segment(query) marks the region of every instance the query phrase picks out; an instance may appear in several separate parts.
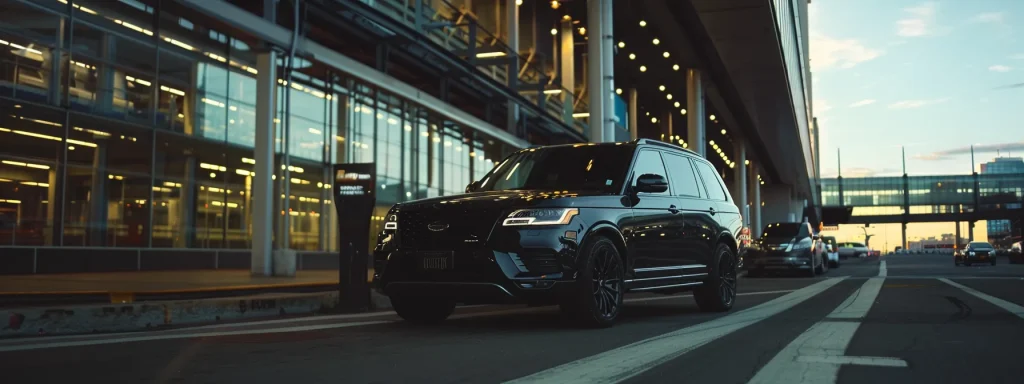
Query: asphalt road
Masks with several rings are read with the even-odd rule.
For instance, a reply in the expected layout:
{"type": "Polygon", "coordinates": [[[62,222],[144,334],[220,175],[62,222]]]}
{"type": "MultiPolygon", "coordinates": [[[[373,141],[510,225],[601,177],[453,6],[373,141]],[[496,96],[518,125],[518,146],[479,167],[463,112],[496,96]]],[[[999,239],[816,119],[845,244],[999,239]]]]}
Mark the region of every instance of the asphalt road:
{"type": "Polygon", "coordinates": [[[503,382],[588,383],[861,383],[956,382],[1021,383],[1024,367],[1024,265],[1010,265],[1002,259],[997,266],[954,267],[951,255],[892,255],[879,258],[850,260],[821,278],[775,277],[742,279],[736,309],[724,314],[701,314],[690,296],[631,296],[621,322],[610,329],[588,330],[574,328],[552,308],[484,306],[460,308],[455,316],[440,326],[424,327],[403,323],[392,313],[329,316],[209,326],[143,333],[57,337],[22,340],[0,340],[0,378],[9,383],[88,381],[139,383],[227,383],[282,382],[307,383],[499,383],[503,382]]]}

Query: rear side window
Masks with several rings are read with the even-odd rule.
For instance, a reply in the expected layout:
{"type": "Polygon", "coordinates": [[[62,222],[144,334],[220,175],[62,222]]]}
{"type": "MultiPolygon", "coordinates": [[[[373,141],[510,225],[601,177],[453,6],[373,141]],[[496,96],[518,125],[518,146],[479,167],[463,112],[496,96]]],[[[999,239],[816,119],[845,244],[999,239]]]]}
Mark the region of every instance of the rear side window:
{"type": "MultiPolygon", "coordinates": [[[[634,168],[631,185],[635,186],[640,176],[646,174],[652,174],[659,175],[668,179],[667,173],[660,154],[658,152],[650,150],[643,150],[638,154],[634,168]]],[[[667,195],[668,191],[665,192],[652,194],[653,195],[667,195]]]]}
{"type": "Polygon", "coordinates": [[[719,200],[723,201],[727,199],[724,187],[716,171],[709,165],[701,161],[694,161],[695,164],[703,179],[704,184],[711,200],[719,200]]]}
{"type": "Polygon", "coordinates": [[[678,196],[700,197],[697,178],[691,165],[691,161],[683,156],[667,153],[663,154],[663,156],[667,167],[671,176],[670,178],[674,194],[678,196]]]}

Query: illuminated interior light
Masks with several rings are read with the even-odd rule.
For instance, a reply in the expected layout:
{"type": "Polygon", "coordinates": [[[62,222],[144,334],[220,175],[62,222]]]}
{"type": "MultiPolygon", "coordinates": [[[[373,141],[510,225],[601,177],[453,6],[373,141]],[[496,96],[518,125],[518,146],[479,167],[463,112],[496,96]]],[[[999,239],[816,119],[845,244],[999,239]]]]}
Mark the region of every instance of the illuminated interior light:
{"type": "Polygon", "coordinates": [[[725,135],[726,133],[726,129],[722,129],[721,132],[722,135],[725,135]]]}
{"type": "Polygon", "coordinates": [[[202,98],[201,101],[207,104],[222,108],[226,105],[222,102],[215,100],[206,98],[202,98]]]}
{"type": "Polygon", "coordinates": [[[180,96],[185,96],[185,92],[180,90],[161,85],[160,88],[163,92],[164,91],[180,96]]]}
{"type": "Polygon", "coordinates": [[[172,38],[166,37],[164,37],[164,40],[179,47],[190,51],[194,50],[194,47],[190,45],[172,38]]]}
{"type": "Polygon", "coordinates": [[[675,107],[678,108],[681,106],[680,102],[676,101],[674,104],[675,107]]]}
{"type": "Polygon", "coordinates": [[[713,121],[716,120],[716,116],[713,114],[712,113],[709,117],[709,119],[713,121]]]}
{"type": "Polygon", "coordinates": [[[480,53],[475,56],[478,58],[486,58],[503,57],[507,55],[505,54],[507,53],[498,51],[499,52],[490,52],[480,53]]]}
{"type": "Polygon", "coordinates": [[[646,72],[647,68],[646,66],[641,65],[640,67],[640,71],[642,72],[646,72]]]}
{"type": "Polygon", "coordinates": [[[621,88],[617,88],[616,90],[616,94],[617,94],[621,95],[623,91],[622,90],[621,88]]]}
{"type": "Polygon", "coordinates": [[[642,20],[639,22],[639,26],[642,27],[646,27],[647,24],[646,21],[642,20]]]}
{"type": "Polygon", "coordinates": [[[680,68],[681,67],[677,64],[673,65],[673,71],[678,71],[680,68]]]}
{"type": "Polygon", "coordinates": [[[215,60],[222,62],[227,62],[227,59],[224,57],[213,53],[207,52],[206,51],[205,55],[215,60]]]}
{"type": "Polygon", "coordinates": [[[550,31],[551,35],[553,36],[557,35],[558,32],[557,29],[553,28],[550,31]]]}
{"type": "Polygon", "coordinates": [[[618,47],[620,48],[624,48],[625,47],[625,43],[621,41],[618,43],[618,47]]]}
{"type": "Polygon", "coordinates": [[[634,53],[630,53],[629,55],[629,59],[631,60],[635,60],[636,56],[634,53]]]}
{"type": "Polygon", "coordinates": [[[114,22],[127,28],[147,35],[148,36],[153,36],[153,32],[135,25],[124,21],[115,19],[114,22]]]}
{"type": "Polygon", "coordinates": [[[572,116],[575,118],[586,118],[590,116],[589,112],[583,112],[581,113],[574,113],[572,116]]]}
{"type": "Polygon", "coordinates": [[[658,121],[659,120],[655,117],[652,117],[651,120],[652,123],[657,123],[658,121]]]}
{"type": "Polygon", "coordinates": [[[659,88],[660,91],[665,91],[666,89],[667,88],[663,85],[660,85],[659,88]]]}
{"type": "Polygon", "coordinates": [[[668,100],[672,100],[673,99],[673,95],[671,94],[667,94],[666,97],[668,100]]]}
{"type": "Polygon", "coordinates": [[[654,38],[652,41],[652,42],[654,45],[658,45],[660,44],[660,40],[658,38],[654,38]]]}
{"type": "Polygon", "coordinates": [[[668,58],[670,57],[670,53],[668,51],[664,51],[666,52],[663,52],[663,56],[664,58],[668,58]]]}

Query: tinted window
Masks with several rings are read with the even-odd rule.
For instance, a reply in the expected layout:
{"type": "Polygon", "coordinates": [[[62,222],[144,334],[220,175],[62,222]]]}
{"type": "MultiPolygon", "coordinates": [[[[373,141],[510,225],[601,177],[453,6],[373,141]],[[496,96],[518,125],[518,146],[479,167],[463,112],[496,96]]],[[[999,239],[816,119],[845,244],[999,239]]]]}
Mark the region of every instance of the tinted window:
{"type": "Polygon", "coordinates": [[[666,153],[663,156],[667,167],[671,176],[671,181],[675,195],[683,196],[700,197],[696,176],[691,165],[691,161],[683,156],[666,153]]]}
{"type": "Polygon", "coordinates": [[[715,170],[711,166],[704,162],[700,161],[694,161],[695,164],[701,175],[708,194],[710,199],[715,200],[727,200],[723,186],[719,176],[715,170]]]}
{"type": "Polygon", "coordinates": [[[511,156],[494,168],[483,180],[478,190],[483,191],[512,190],[594,190],[609,193],[620,193],[633,150],[627,146],[603,146],[565,146],[521,151],[511,156]]]}
{"type": "Polygon", "coordinates": [[[762,233],[762,237],[795,237],[799,235],[805,226],[798,223],[772,223],[765,227],[762,233]]]}
{"type": "MultiPolygon", "coordinates": [[[[636,181],[641,175],[650,174],[660,175],[667,178],[667,174],[661,156],[658,152],[650,150],[644,150],[639,153],[634,168],[632,185],[635,186],[636,181]]],[[[659,194],[668,194],[666,192],[659,194]]]]}
{"type": "Polygon", "coordinates": [[[986,242],[973,242],[969,243],[969,246],[974,249],[989,249],[993,248],[992,245],[986,242]]]}

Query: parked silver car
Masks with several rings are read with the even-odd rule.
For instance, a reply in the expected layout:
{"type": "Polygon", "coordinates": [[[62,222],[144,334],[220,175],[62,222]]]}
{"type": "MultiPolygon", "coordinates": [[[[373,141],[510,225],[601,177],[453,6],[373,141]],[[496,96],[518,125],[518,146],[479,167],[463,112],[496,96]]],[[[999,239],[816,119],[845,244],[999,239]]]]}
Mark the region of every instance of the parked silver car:
{"type": "Polygon", "coordinates": [[[849,242],[845,242],[843,243],[839,243],[839,258],[843,259],[851,257],[867,257],[870,252],[866,245],[861,243],[849,242]]]}

